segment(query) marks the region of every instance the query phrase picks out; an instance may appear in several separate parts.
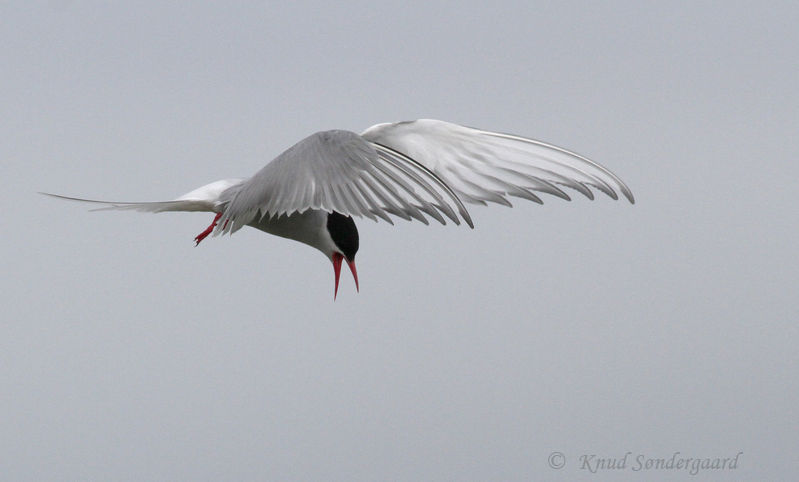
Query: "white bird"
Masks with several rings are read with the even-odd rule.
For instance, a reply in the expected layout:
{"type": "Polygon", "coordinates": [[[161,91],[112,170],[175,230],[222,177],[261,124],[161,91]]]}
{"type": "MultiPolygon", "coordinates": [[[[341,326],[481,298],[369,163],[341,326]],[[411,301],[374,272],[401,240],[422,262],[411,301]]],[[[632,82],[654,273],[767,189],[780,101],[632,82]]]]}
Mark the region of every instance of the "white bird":
{"type": "Polygon", "coordinates": [[[292,146],[248,179],[225,179],[208,184],[168,202],[116,202],[92,200],[42,193],[65,199],[106,204],[102,209],[133,210],[148,212],[186,211],[204,211],[216,213],[212,224],[195,238],[197,246],[208,234],[233,233],[246,225],[272,234],[301,242],[320,250],[333,264],[335,278],[334,299],[337,295],[342,260],[346,260],[359,290],[354,259],[359,247],[358,231],[351,216],[381,219],[393,225],[391,216],[428,223],[428,216],[446,225],[445,217],[459,225],[461,220],[474,227],[464,203],[485,205],[489,202],[512,206],[507,197],[512,196],[542,203],[536,192],[571,200],[561,187],[570,188],[593,200],[592,187],[615,199],[619,190],[632,204],[635,200],[628,187],[609,170],[584,157],[554,145],[518,136],[486,131],[437,120],[423,120],[378,124],[359,134],[343,130],[317,132],[292,146]]]}

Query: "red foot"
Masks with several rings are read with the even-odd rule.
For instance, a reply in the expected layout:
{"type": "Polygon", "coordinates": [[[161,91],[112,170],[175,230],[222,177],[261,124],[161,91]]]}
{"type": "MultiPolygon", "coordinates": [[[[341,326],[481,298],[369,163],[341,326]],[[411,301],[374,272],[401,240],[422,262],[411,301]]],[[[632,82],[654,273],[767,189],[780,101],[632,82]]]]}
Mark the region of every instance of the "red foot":
{"type": "Polygon", "coordinates": [[[201,233],[194,238],[195,242],[196,242],[195,246],[198,246],[202,240],[204,240],[213,230],[217,224],[218,220],[222,215],[222,213],[217,213],[211,225],[207,228],[201,233]]]}

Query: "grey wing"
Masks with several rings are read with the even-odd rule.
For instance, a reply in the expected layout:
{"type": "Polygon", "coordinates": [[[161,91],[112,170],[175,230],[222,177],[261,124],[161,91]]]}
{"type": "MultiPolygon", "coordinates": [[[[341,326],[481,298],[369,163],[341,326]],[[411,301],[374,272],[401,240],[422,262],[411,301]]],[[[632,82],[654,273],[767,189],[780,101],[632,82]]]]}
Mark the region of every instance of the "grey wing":
{"type": "Polygon", "coordinates": [[[424,119],[414,121],[374,125],[361,134],[366,140],[400,152],[426,166],[452,188],[462,200],[477,204],[498,203],[510,206],[508,196],[520,197],[541,203],[541,199],[533,192],[542,192],[570,200],[561,187],[571,188],[593,200],[592,187],[617,200],[617,190],[634,204],[634,198],[629,188],[612,172],[585,157],[553,145],[517,136],[475,129],[437,120],[424,119]]]}
{"type": "Polygon", "coordinates": [[[220,200],[221,195],[230,188],[241,183],[242,179],[224,179],[207,184],[189,192],[173,200],[153,202],[127,202],[96,200],[66,196],[42,192],[41,194],[61,199],[103,205],[91,211],[116,210],[130,210],[155,213],[175,211],[187,211],[218,212],[223,204],[220,200]]]}
{"type": "Polygon", "coordinates": [[[187,199],[180,199],[167,201],[151,202],[127,202],[95,200],[73,197],[41,192],[40,194],[65,200],[96,204],[101,206],[90,211],[119,210],[128,210],[157,213],[175,211],[203,211],[214,212],[214,203],[205,200],[187,199]]]}
{"type": "Polygon", "coordinates": [[[312,209],[383,220],[393,224],[389,214],[408,220],[416,219],[427,224],[426,215],[444,224],[445,220],[442,214],[458,224],[461,218],[472,227],[468,212],[456,194],[433,172],[417,162],[389,148],[369,143],[355,133],[337,130],[316,133],[294,145],[246,181],[225,191],[221,200],[226,206],[216,229],[215,234],[233,232],[259,218],[289,215],[312,209]]]}

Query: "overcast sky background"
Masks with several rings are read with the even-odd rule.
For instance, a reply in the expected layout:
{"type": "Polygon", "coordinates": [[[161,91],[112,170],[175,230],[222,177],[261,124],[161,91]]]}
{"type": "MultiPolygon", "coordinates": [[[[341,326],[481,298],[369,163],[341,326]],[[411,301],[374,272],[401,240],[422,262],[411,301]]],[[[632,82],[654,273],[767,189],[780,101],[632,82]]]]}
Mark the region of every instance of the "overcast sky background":
{"type": "Polygon", "coordinates": [[[799,469],[797,190],[799,143],[799,9],[795,2],[506,2],[502,3],[360,2],[105,3],[57,1],[0,3],[0,156],[3,214],[0,349],[0,476],[5,480],[515,480],[690,479],[684,471],[588,473],[580,468],[580,455],[647,457],[732,457],[742,451],[736,472],[701,472],[718,480],[783,479],[799,469]],[[211,214],[88,213],[87,206],[38,196],[37,191],[115,200],[167,200],[213,180],[250,175],[293,143],[316,131],[337,128],[359,131],[375,123],[432,117],[545,140],[590,156],[617,174],[632,188],[638,203],[580,198],[470,209],[477,229],[398,222],[395,227],[360,220],[359,295],[346,271],[335,302],[331,264],[310,247],[249,229],[193,247],[192,239],[211,222],[211,214]],[[565,468],[550,469],[547,459],[554,450],[565,454],[565,468]]]}

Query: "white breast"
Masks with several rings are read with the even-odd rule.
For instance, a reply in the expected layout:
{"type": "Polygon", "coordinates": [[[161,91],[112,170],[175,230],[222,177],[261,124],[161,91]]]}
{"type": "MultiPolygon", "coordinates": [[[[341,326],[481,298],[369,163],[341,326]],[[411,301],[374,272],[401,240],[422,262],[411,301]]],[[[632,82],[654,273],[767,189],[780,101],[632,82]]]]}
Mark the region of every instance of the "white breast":
{"type": "Polygon", "coordinates": [[[253,221],[248,225],[274,235],[298,241],[311,246],[321,251],[329,258],[332,254],[337,249],[326,227],[328,212],[310,209],[300,214],[296,213],[289,216],[271,217],[267,216],[253,221]]]}

